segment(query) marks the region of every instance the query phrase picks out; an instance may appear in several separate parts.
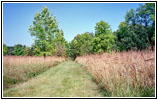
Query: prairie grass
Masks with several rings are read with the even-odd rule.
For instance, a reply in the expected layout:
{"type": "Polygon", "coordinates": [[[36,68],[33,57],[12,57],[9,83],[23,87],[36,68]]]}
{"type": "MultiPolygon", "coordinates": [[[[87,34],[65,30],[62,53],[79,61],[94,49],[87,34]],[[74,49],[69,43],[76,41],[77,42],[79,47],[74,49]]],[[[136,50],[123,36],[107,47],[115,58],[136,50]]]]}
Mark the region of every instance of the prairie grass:
{"type": "Polygon", "coordinates": [[[17,87],[10,88],[6,90],[4,90],[3,95],[5,97],[100,97],[102,96],[99,91],[98,88],[99,88],[97,84],[91,80],[91,76],[81,67],[81,65],[71,61],[66,61],[68,62],[64,62],[46,71],[34,78],[16,86],[17,87]]]}
{"type": "Polygon", "coordinates": [[[117,97],[154,97],[155,95],[155,52],[153,51],[130,51],[126,52],[123,52],[107,53],[92,55],[83,56],[77,57],[75,61],[83,65],[86,70],[91,74],[94,79],[104,91],[104,96],[117,97]]]}
{"type": "Polygon", "coordinates": [[[43,57],[39,57],[23,56],[3,56],[3,89],[5,89],[15,86],[15,84],[20,83],[26,81],[31,78],[36,76],[52,67],[63,61],[65,61],[65,58],[61,57],[50,56],[45,58],[43,57]]]}

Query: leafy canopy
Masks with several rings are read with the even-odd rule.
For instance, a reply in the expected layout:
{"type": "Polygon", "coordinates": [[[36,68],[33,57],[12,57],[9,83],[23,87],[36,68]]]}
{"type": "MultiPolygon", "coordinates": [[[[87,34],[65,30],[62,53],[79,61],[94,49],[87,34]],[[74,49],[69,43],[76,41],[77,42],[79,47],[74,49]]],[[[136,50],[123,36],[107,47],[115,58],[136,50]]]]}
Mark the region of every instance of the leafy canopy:
{"type": "Polygon", "coordinates": [[[8,49],[6,45],[7,44],[3,44],[3,55],[9,54],[8,53],[8,49]]]}
{"type": "Polygon", "coordinates": [[[57,20],[56,22],[56,17],[53,17],[52,13],[50,16],[50,14],[47,7],[46,6],[42,9],[41,13],[39,12],[36,13],[34,17],[33,25],[30,26],[29,31],[32,34],[30,35],[35,37],[35,45],[37,46],[34,46],[39,48],[40,49],[35,51],[47,51],[47,49],[52,42],[54,38],[56,33],[59,32],[58,25],[57,20]]]}
{"type": "Polygon", "coordinates": [[[18,56],[23,55],[24,55],[24,46],[20,45],[22,44],[18,44],[14,46],[14,54],[18,56]]]}
{"type": "Polygon", "coordinates": [[[108,51],[108,52],[112,50],[115,46],[115,37],[112,33],[110,26],[108,23],[101,20],[100,22],[96,23],[95,30],[96,34],[95,32],[95,36],[93,40],[93,51],[96,52],[100,53],[103,52],[108,51]]]}

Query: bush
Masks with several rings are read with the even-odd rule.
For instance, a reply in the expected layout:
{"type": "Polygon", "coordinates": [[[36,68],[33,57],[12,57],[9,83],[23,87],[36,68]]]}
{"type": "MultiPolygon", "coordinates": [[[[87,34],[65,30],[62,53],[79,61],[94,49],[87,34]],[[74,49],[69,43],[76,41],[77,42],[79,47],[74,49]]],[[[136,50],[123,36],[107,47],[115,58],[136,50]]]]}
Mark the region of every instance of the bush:
{"type": "Polygon", "coordinates": [[[48,56],[52,56],[52,53],[50,52],[40,52],[40,55],[38,56],[44,56],[44,55],[48,56]]]}

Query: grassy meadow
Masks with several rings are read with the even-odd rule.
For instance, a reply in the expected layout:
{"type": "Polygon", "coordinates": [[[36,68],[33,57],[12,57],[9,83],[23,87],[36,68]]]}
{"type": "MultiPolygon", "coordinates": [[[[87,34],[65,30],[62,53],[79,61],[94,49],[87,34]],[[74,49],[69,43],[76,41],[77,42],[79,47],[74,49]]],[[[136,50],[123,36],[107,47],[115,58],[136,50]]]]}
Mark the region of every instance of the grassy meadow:
{"type": "Polygon", "coordinates": [[[135,3],[126,1],[121,3],[108,3],[104,2],[100,3],[92,2],[94,3],[60,3],[56,2],[50,3],[14,3],[10,2],[6,3],[2,3],[4,23],[3,40],[1,45],[3,50],[2,57],[3,65],[2,69],[3,93],[2,91],[4,97],[118,97],[145,97],[155,98],[157,94],[156,85],[155,86],[157,76],[155,75],[156,67],[155,62],[156,64],[155,54],[157,49],[155,45],[157,41],[155,32],[155,26],[157,15],[155,15],[155,7],[157,7],[157,1],[145,2],[139,2],[135,3]],[[31,36],[33,41],[29,41],[31,36]]]}
{"type": "Polygon", "coordinates": [[[7,97],[99,97],[104,96],[99,93],[99,88],[96,83],[95,83],[91,80],[91,76],[83,69],[82,69],[81,65],[71,61],[66,61],[68,62],[64,62],[50,69],[34,78],[25,82],[24,83],[13,88],[8,89],[5,91],[4,92],[4,96],[7,97]]]}
{"type": "Polygon", "coordinates": [[[3,82],[4,96],[7,97],[154,97],[155,95],[155,51],[146,50],[144,51],[135,51],[121,52],[117,52],[98,54],[93,54],[85,56],[78,56],[74,62],[67,59],[63,57],[52,56],[44,58],[45,57],[15,56],[3,56],[3,82]],[[44,92],[38,92],[42,90],[44,92]]]}
{"type": "Polygon", "coordinates": [[[111,53],[107,53],[92,55],[83,56],[77,57],[75,61],[83,65],[86,70],[91,74],[94,79],[98,84],[104,91],[104,95],[106,96],[119,97],[146,97],[155,96],[155,52],[153,51],[129,51],[127,52],[121,52],[111,53]]]}
{"type": "Polygon", "coordinates": [[[43,58],[45,57],[37,57],[33,56],[35,57],[27,56],[3,56],[3,89],[5,89],[15,86],[15,84],[16,84],[26,81],[31,78],[34,77],[39,74],[47,70],[52,67],[53,67],[59,63],[65,61],[65,58],[63,57],[57,57],[53,56],[47,57],[43,58]]]}

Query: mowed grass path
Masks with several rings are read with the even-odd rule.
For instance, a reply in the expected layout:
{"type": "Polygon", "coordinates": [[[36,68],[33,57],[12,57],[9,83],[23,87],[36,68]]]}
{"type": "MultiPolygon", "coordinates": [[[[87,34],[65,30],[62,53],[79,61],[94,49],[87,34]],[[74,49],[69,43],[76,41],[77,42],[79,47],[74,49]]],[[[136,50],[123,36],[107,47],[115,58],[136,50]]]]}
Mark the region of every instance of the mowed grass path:
{"type": "Polygon", "coordinates": [[[16,87],[3,91],[4,97],[98,97],[103,96],[99,92],[98,86],[93,82],[89,74],[78,64],[74,62],[70,61],[66,62],[64,62],[54,67],[38,76],[26,82],[16,86],[16,87]]]}

